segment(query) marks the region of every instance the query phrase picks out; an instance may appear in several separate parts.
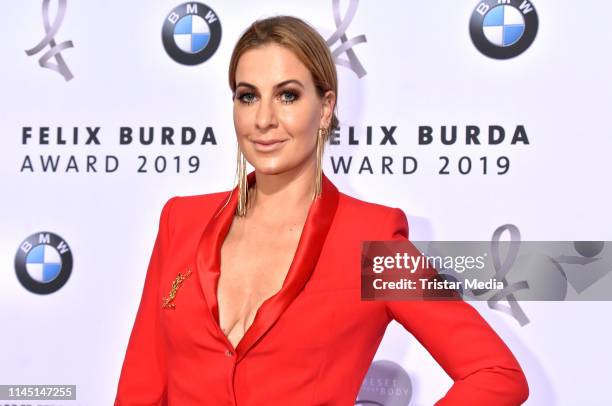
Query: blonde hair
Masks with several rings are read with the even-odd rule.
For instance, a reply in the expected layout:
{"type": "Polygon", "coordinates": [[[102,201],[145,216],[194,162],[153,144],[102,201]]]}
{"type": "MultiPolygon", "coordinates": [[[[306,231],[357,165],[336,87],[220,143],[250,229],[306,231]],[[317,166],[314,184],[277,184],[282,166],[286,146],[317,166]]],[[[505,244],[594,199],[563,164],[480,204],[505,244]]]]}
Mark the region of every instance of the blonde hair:
{"type": "MultiPolygon", "coordinates": [[[[236,71],[239,59],[247,51],[271,43],[280,45],[292,51],[311,73],[319,97],[323,97],[326,92],[330,90],[335,94],[337,101],[338,85],[336,67],[330,51],[325,41],[315,29],[304,21],[296,17],[280,15],[255,21],[250,26],[241,36],[234,47],[229,64],[229,85],[234,96],[236,89],[236,71]]],[[[315,181],[315,197],[320,195],[322,186],[322,166],[323,146],[328,140],[331,133],[339,124],[336,112],[338,107],[336,102],[329,126],[320,129],[317,135],[317,173],[315,181]]],[[[237,211],[238,216],[245,216],[248,203],[248,196],[245,159],[238,147],[237,168],[238,185],[240,193],[237,211]]]]}

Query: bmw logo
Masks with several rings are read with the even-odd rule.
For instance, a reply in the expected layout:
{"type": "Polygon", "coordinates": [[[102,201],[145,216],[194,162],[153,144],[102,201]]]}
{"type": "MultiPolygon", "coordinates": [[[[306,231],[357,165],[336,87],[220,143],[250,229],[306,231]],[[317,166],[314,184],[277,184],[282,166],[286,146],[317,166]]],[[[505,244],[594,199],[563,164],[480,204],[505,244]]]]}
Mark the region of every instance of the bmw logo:
{"type": "Polygon", "coordinates": [[[22,242],[17,251],[15,259],[15,266],[17,277],[20,282],[25,288],[31,292],[41,294],[47,294],[52,293],[58,290],[66,283],[70,276],[73,264],[73,260],[70,248],[62,238],[56,234],[49,232],[40,232],[31,235],[22,242]]]}
{"type": "Polygon", "coordinates": [[[182,4],[173,9],[167,16],[162,29],[162,42],[167,53],[174,61],[186,65],[195,65],[203,63],[213,55],[219,46],[221,38],[221,25],[217,15],[211,8],[201,3],[190,2],[182,4]]]}
{"type": "Polygon", "coordinates": [[[526,0],[488,0],[479,2],[472,14],[470,22],[470,33],[472,41],[478,50],[485,55],[495,59],[508,59],[519,55],[529,48],[535,39],[538,28],[538,18],[537,13],[532,3],[526,0]]]}

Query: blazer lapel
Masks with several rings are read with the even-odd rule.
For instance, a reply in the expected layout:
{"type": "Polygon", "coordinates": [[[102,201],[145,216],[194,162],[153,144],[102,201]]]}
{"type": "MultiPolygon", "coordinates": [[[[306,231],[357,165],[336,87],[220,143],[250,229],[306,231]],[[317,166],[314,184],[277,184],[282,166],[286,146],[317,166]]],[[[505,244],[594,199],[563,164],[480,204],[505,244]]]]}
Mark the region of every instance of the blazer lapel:
{"type": "MultiPolygon", "coordinates": [[[[323,173],[322,194],[311,204],[294,257],[282,286],[276,294],[264,301],[257,311],[253,322],[235,349],[239,362],[246,354],[272,326],[301,291],[314,270],[337,208],[339,196],[338,190],[323,173]]],[[[231,193],[228,201],[223,201],[206,227],[198,244],[196,256],[196,268],[203,293],[219,336],[231,348],[231,344],[219,326],[218,304],[216,293],[220,270],[220,250],[231,225],[238,202],[238,186],[231,193]]],[[[247,179],[249,186],[255,182],[255,172],[248,173],[247,179]]]]}

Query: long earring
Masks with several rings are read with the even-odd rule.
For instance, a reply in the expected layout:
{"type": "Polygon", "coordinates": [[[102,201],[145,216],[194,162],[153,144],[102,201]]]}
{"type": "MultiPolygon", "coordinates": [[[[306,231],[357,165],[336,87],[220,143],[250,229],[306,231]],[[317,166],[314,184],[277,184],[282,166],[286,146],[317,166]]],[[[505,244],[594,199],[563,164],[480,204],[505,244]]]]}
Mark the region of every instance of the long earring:
{"type": "Polygon", "coordinates": [[[323,156],[325,139],[327,134],[327,129],[322,127],[318,129],[316,143],[316,150],[315,173],[315,198],[319,196],[322,192],[322,172],[323,156]]]}
{"type": "Polygon", "coordinates": [[[246,160],[238,145],[237,152],[237,173],[239,193],[238,200],[237,215],[243,218],[246,214],[246,210],[248,202],[248,183],[246,173],[246,160]]]}

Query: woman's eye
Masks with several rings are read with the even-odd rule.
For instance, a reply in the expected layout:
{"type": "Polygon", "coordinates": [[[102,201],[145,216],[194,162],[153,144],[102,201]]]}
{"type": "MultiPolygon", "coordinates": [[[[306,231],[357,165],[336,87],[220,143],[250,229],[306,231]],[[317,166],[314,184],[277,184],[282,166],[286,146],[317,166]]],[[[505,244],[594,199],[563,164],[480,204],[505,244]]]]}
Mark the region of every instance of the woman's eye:
{"type": "Polygon", "coordinates": [[[250,104],[254,102],[254,94],[252,93],[243,93],[238,97],[239,101],[245,104],[250,104]]]}
{"type": "Polygon", "coordinates": [[[297,100],[298,97],[297,94],[291,91],[283,91],[281,94],[281,101],[288,104],[292,103],[297,100]]]}
{"type": "MultiPolygon", "coordinates": [[[[298,95],[295,92],[286,90],[280,94],[280,101],[285,104],[289,104],[292,103],[298,99],[298,95]]],[[[236,98],[242,103],[248,105],[252,104],[256,101],[256,97],[254,93],[246,92],[241,94],[236,98]]]]}

